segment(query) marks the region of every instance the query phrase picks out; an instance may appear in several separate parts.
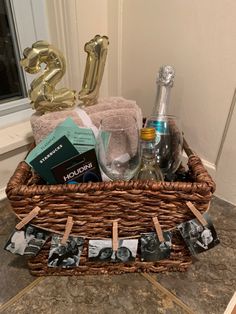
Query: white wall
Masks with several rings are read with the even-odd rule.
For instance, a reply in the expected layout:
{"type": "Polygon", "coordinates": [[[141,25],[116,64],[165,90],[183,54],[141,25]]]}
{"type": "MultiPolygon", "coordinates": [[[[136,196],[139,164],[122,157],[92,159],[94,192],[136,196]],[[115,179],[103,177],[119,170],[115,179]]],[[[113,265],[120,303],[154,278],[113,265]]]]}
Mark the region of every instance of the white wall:
{"type": "MultiPolygon", "coordinates": [[[[62,82],[67,87],[72,88],[79,92],[82,87],[82,84],[85,67],[87,56],[87,54],[84,50],[84,44],[98,34],[103,35],[107,35],[107,25],[108,21],[107,14],[107,0],[88,0],[84,1],[78,0],[45,0],[47,7],[51,43],[53,44],[61,50],[66,59],[67,69],[64,79],[62,82]]],[[[104,73],[103,82],[100,91],[100,95],[107,95],[108,91],[107,66],[104,73]]]]}
{"type": "Polygon", "coordinates": [[[236,57],[236,2],[232,0],[223,1],[171,0],[162,1],[158,0],[123,0],[122,5],[122,93],[124,97],[135,99],[143,109],[144,115],[149,115],[154,102],[156,83],[155,85],[156,74],[161,64],[172,64],[176,70],[176,78],[171,101],[172,113],[180,115],[185,136],[191,146],[204,161],[209,170],[216,172],[217,194],[231,202],[236,204],[236,182],[235,177],[236,167],[233,162],[236,156],[233,135],[236,131],[236,119],[231,119],[229,129],[226,123],[230,109],[235,87],[236,57]]]}
{"type": "Polygon", "coordinates": [[[25,157],[29,148],[29,145],[24,145],[5,154],[0,154],[0,161],[1,167],[0,174],[1,172],[0,192],[0,200],[4,198],[5,198],[5,189],[8,182],[10,178],[13,174],[16,167],[21,160],[24,160],[25,157]]]}
{"type": "Polygon", "coordinates": [[[223,199],[227,200],[236,205],[236,147],[235,143],[236,125],[236,114],[235,109],[232,115],[229,127],[222,151],[222,155],[220,157],[217,167],[216,179],[217,185],[217,195],[223,199]]]}
{"type": "Polygon", "coordinates": [[[172,111],[181,117],[186,137],[198,153],[205,159],[214,164],[217,156],[226,119],[235,87],[236,53],[236,30],[235,26],[236,10],[236,2],[217,0],[213,2],[209,0],[202,1],[174,0],[161,1],[151,0],[124,0],[123,5],[123,36],[122,91],[124,96],[136,99],[143,108],[146,115],[150,114],[154,99],[156,74],[160,64],[172,64],[176,69],[176,80],[172,97],[172,111]]]}

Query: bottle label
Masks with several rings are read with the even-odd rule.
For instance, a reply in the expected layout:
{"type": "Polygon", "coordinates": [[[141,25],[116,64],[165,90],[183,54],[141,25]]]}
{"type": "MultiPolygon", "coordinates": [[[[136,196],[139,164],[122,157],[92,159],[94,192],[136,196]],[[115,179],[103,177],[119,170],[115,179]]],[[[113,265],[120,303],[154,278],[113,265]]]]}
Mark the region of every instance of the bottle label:
{"type": "Polygon", "coordinates": [[[155,128],[157,133],[161,135],[164,135],[169,133],[168,127],[168,123],[167,125],[166,121],[159,120],[158,122],[158,120],[154,121],[156,120],[152,120],[148,122],[148,127],[152,127],[155,128]]]}

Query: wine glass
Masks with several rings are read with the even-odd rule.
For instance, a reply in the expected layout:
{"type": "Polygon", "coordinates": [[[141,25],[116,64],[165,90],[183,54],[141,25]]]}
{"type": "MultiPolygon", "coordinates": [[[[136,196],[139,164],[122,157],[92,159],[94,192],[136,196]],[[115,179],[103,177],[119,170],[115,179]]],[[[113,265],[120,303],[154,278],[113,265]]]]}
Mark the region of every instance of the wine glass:
{"type": "Polygon", "coordinates": [[[179,167],[181,162],[182,157],[183,145],[183,136],[181,128],[180,121],[176,116],[170,115],[159,115],[150,117],[146,121],[146,127],[154,127],[156,130],[156,160],[160,167],[163,173],[167,178],[171,178],[179,167]]]}
{"type": "Polygon", "coordinates": [[[115,115],[105,117],[101,120],[98,137],[97,138],[97,145],[96,149],[99,163],[102,170],[111,180],[130,180],[134,175],[137,170],[140,163],[139,144],[139,129],[136,120],[132,116],[122,115],[115,115]]]}

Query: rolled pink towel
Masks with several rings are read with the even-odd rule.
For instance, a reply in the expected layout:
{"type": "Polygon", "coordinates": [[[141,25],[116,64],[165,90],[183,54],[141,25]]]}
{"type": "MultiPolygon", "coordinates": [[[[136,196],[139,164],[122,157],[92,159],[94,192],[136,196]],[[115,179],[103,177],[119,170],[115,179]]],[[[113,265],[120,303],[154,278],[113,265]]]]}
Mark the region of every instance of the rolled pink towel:
{"type": "MultiPolygon", "coordinates": [[[[119,114],[124,114],[128,116],[133,116],[136,120],[139,128],[143,127],[142,126],[142,112],[140,108],[135,101],[125,99],[121,97],[110,97],[106,98],[99,99],[97,104],[87,107],[83,107],[83,109],[87,114],[90,118],[92,123],[98,128],[101,120],[105,117],[114,115],[115,116],[119,114]]],[[[87,127],[86,122],[81,114],[81,110],[75,109],[47,113],[43,115],[39,115],[38,113],[34,113],[31,117],[31,123],[33,134],[36,144],[37,144],[41,141],[55,129],[58,124],[64,121],[67,117],[71,117],[76,124],[81,127],[87,127]]]]}
{"type": "Polygon", "coordinates": [[[56,127],[59,124],[64,121],[67,117],[71,117],[75,123],[79,126],[84,126],[82,121],[79,117],[75,110],[67,110],[63,111],[60,111],[47,113],[43,115],[36,113],[32,115],[30,120],[33,134],[35,141],[36,144],[40,143],[43,139],[47,137],[56,127]]]}

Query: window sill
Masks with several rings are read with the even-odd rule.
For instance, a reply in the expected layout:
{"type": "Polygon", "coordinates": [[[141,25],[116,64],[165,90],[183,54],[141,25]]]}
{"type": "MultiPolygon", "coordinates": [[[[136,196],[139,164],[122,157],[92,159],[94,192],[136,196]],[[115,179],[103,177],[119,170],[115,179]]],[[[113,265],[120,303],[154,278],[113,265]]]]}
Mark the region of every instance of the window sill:
{"type": "Polygon", "coordinates": [[[2,155],[8,153],[21,147],[29,144],[33,142],[33,137],[30,123],[29,118],[28,120],[20,123],[17,123],[8,127],[1,129],[0,130],[0,155],[2,155]]]}
{"type": "MultiPolygon", "coordinates": [[[[22,121],[6,127],[1,129],[0,130],[0,175],[1,179],[0,186],[0,200],[6,198],[5,189],[8,182],[10,178],[15,170],[18,163],[23,160],[26,155],[28,150],[29,144],[33,142],[33,136],[31,128],[30,120],[28,117],[27,121],[22,121]]],[[[25,114],[23,118],[26,118],[25,114]]]]}

